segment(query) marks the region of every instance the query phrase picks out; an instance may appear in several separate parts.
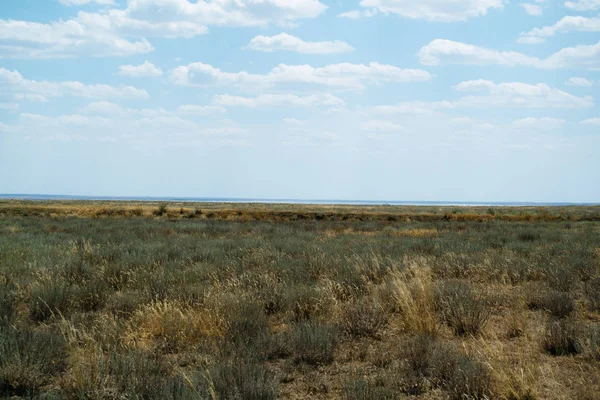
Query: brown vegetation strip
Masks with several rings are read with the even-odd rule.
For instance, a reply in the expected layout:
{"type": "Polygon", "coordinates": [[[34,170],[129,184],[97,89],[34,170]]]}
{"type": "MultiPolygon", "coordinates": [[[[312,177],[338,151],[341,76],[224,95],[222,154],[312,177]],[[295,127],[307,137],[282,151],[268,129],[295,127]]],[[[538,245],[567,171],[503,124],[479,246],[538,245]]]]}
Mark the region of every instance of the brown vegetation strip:
{"type": "Polygon", "coordinates": [[[88,218],[113,217],[154,217],[159,216],[172,219],[186,218],[191,219],[274,221],[288,222],[293,221],[337,221],[356,222],[360,221],[391,222],[470,221],[486,222],[495,220],[510,221],[600,221],[600,206],[540,207],[500,207],[496,208],[476,207],[454,207],[448,206],[440,207],[424,206],[420,207],[396,206],[340,206],[296,205],[243,204],[195,203],[165,203],[166,208],[163,213],[159,212],[159,203],[127,202],[80,202],[6,201],[0,203],[0,216],[70,216],[88,218]]]}

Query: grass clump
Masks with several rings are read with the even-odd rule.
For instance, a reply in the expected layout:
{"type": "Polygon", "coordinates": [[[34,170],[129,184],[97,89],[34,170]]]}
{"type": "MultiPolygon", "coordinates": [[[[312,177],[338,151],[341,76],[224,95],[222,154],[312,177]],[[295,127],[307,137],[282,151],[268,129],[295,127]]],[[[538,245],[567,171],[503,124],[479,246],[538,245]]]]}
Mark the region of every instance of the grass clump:
{"type": "Polygon", "coordinates": [[[532,310],[540,309],[549,312],[554,318],[566,318],[575,310],[575,303],[572,294],[550,289],[550,290],[539,289],[530,293],[528,305],[532,310]]]}
{"type": "Polygon", "coordinates": [[[390,307],[401,314],[403,323],[404,330],[411,333],[435,336],[439,331],[438,321],[435,310],[436,306],[435,291],[429,271],[423,267],[407,270],[409,271],[395,271],[389,283],[389,289],[391,292],[391,298],[390,307]]]}
{"type": "Polygon", "coordinates": [[[375,384],[363,378],[347,380],[344,384],[341,397],[345,400],[392,400],[398,398],[398,393],[394,390],[381,385],[375,384]]]}
{"type": "Polygon", "coordinates": [[[579,323],[572,320],[562,319],[560,320],[549,320],[546,326],[543,341],[543,347],[546,352],[557,356],[578,354],[581,350],[580,343],[580,338],[582,334],[582,329],[579,323]]]}
{"type": "Polygon", "coordinates": [[[6,279],[2,279],[0,276],[0,326],[11,323],[16,315],[16,311],[17,301],[14,285],[6,279]]]}
{"type": "Polygon", "coordinates": [[[154,215],[161,217],[162,216],[166,214],[167,214],[167,204],[165,203],[161,203],[157,206],[159,207],[154,211],[154,215]]]}
{"type": "Polygon", "coordinates": [[[456,335],[475,335],[482,331],[492,314],[491,308],[489,302],[480,295],[476,294],[468,283],[455,280],[443,282],[438,289],[438,305],[442,319],[446,322],[456,335]]]}
{"type": "Polygon", "coordinates": [[[290,335],[290,346],[292,350],[293,358],[296,363],[303,363],[311,365],[322,365],[331,363],[334,358],[334,352],[338,343],[337,336],[337,330],[329,325],[325,325],[312,321],[300,323],[296,325],[290,335]]]}
{"type": "Polygon", "coordinates": [[[44,322],[48,320],[52,317],[64,316],[69,312],[72,306],[72,288],[65,283],[59,281],[40,284],[33,287],[29,306],[31,319],[37,322],[44,322]]]}
{"type": "Polygon", "coordinates": [[[218,363],[208,368],[204,377],[206,381],[201,384],[200,394],[206,398],[228,399],[269,400],[277,398],[277,387],[274,374],[266,367],[258,363],[240,359],[218,363]]]}
{"type": "Polygon", "coordinates": [[[459,350],[452,344],[440,342],[429,336],[422,335],[414,338],[410,345],[407,355],[408,363],[408,373],[410,386],[405,386],[405,391],[410,394],[421,394],[425,389],[429,380],[433,385],[446,390],[451,399],[485,399],[493,397],[493,381],[491,369],[471,356],[459,350]]]}
{"type": "Polygon", "coordinates": [[[7,396],[32,396],[37,394],[40,390],[65,369],[67,356],[65,342],[61,335],[48,329],[40,329],[34,330],[28,327],[5,326],[0,328],[0,394],[7,396]]]}
{"type": "Polygon", "coordinates": [[[346,333],[357,338],[362,337],[379,338],[382,329],[386,326],[388,318],[386,310],[379,304],[370,299],[364,298],[349,305],[344,314],[343,319],[343,327],[346,333]]]}
{"type": "Polygon", "coordinates": [[[592,311],[600,312],[600,277],[596,277],[598,278],[593,279],[586,283],[586,287],[585,292],[588,302],[589,306],[592,311]]]}

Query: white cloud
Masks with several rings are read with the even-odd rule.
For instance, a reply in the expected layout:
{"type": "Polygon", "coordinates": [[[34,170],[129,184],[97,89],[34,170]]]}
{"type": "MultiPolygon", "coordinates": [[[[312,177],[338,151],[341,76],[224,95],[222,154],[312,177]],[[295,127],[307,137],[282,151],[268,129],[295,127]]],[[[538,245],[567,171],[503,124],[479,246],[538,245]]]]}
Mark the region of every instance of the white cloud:
{"type": "Polygon", "coordinates": [[[497,83],[487,80],[472,80],[470,81],[464,81],[455,86],[455,89],[460,92],[465,92],[484,93],[480,95],[472,95],[461,98],[453,103],[457,106],[480,107],[512,107],[535,108],[585,108],[592,107],[594,103],[592,99],[588,97],[578,97],[557,89],[552,88],[545,84],[541,83],[535,85],[519,82],[497,83]]]}
{"type": "Polygon", "coordinates": [[[406,18],[446,22],[461,21],[465,21],[470,18],[486,15],[489,9],[501,9],[504,4],[504,0],[454,0],[450,1],[430,0],[361,0],[360,5],[365,8],[374,9],[385,14],[396,14],[406,18]]]}
{"type": "Polygon", "coordinates": [[[86,5],[92,3],[94,3],[100,5],[115,5],[115,4],[114,0],[59,0],[59,3],[63,5],[70,6],[79,6],[86,5]]]}
{"type": "Polygon", "coordinates": [[[338,14],[339,19],[340,18],[344,18],[356,20],[361,18],[361,12],[357,10],[354,10],[350,11],[338,14]]]}
{"type": "Polygon", "coordinates": [[[178,114],[203,116],[208,115],[215,115],[222,114],[226,113],[226,109],[222,107],[216,106],[194,105],[180,105],[177,110],[178,114]]]}
{"type": "Polygon", "coordinates": [[[182,22],[191,22],[206,25],[237,26],[262,26],[272,23],[287,23],[302,19],[317,17],[327,9],[326,5],[317,0],[296,0],[292,1],[276,0],[200,0],[196,1],[184,0],[138,0],[129,2],[125,14],[132,19],[165,22],[176,24],[182,22]]]}
{"type": "Polygon", "coordinates": [[[61,115],[57,117],[50,117],[37,114],[21,113],[20,118],[31,122],[35,122],[48,127],[66,127],[70,126],[72,127],[91,126],[102,127],[111,125],[112,123],[111,119],[95,116],[92,117],[78,114],[61,115]]]}
{"type": "Polygon", "coordinates": [[[38,102],[48,102],[49,100],[47,97],[39,94],[29,93],[15,93],[13,97],[17,100],[21,101],[38,102]]]}
{"type": "Polygon", "coordinates": [[[126,116],[130,117],[159,118],[167,119],[172,118],[177,118],[185,116],[190,118],[196,116],[196,117],[213,115],[214,116],[225,114],[227,110],[221,106],[209,105],[181,105],[174,111],[170,111],[162,108],[154,109],[132,109],[124,108],[117,104],[105,101],[93,102],[80,109],[79,113],[87,115],[98,115],[116,117],[122,117],[126,116]]]}
{"type": "Polygon", "coordinates": [[[600,118],[590,118],[592,119],[587,119],[583,121],[580,122],[581,124],[586,125],[600,126],[600,118]]]}
{"type": "Polygon", "coordinates": [[[68,57],[77,55],[106,56],[121,56],[152,52],[154,47],[145,39],[137,39],[133,41],[126,40],[109,29],[98,27],[90,27],[76,19],[55,22],[48,24],[24,21],[0,20],[0,58],[47,58],[68,57]]]}
{"type": "Polygon", "coordinates": [[[306,121],[302,121],[295,118],[284,118],[283,121],[284,122],[287,124],[297,126],[303,125],[305,122],[306,121]]]}
{"type": "Polygon", "coordinates": [[[574,1],[568,1],[564,3],[567,8],[579,11],[591,11],[600,9],[600,0],[578,0],[574,1]]]}
{"type": "Polygon", "coordinates": [[[148,98],[149,94],[145,90],[141,90],[130,86],[116,87],[100,84],[87,85],[76,81],[53,82],[43,81],[38,81],[26,79],[17,71],[11,71],[0,67],[0,82],[3,87],[0,91],[0,93],[7,91],[15,94],[25,100],[29,96],[33,96],[28,99],[34,99],[37,101],[53,97],[70,96],[94,98],[148,98]]]}
{"type": "Polygon", "coordinates": [[[390,133],[405,132],[406,128],[403,126],[389,121],[377,120],[372,120],[361,123],[360,128],[361,131],[373,133],[390,133]]]}
{"type": "Polygon", "coordinates": [[[367,108],[367,113],[372,114],[388,115],[401,114],[415,115],[428,114],[433,114],[438,112],[441,110],[446,110],[454,108],[456,107],[452,102],[446,101],[433,102],[415,101],[410,102],[403,102],[392,105],[380,105],[367,108]]]}
{"type": "Polygon", "coordinates": [[[44,139],[77,140],[105,140],[106,132],[110,132],[112,138],[123,140],[133,140],[137,142],[154,142],[177,143],[201,137],[204,142],[230,138],[245,136],[247,131],[234,122],[223,118],[225,108],[209,105],[182,105],[173,110],[167,110],[162,108],[150,109],[139,109],[125,108],[117,104],[105,101],[91,103],[72,114],[56,115],[46,115],[27,113],[20,114],[18,122],[8,127],[30,133],[44,139]]]}
{"type": "Polygon", "coordinates": [[[213,104],[225,107],[249,107],[253,108],[258,107],[289,106],[309,107],[320,106],[344,106],[344,101],[330,94],[318,94],[306,96],[299,96],[291,94],[266,94],[252,98],[237,96],[225,95],[217,95],[213,100],[213,104]]]}
{"type": "Polygon", "coordinates": [[[553,36],[559,33],[578,32],[600,32],[600,17],[595,17],[589,18],[581,16],[565,16],[553,25],[540,28],[535,28],[527,32],[522,32],[518,40],[519,43],[530,44],[535,44],[544,42],[545,38],[553,36]]]}
{"type": "Polygon", "coordinates": [[[142,64],[137,66],[131,65],[124,65],[119,67],[119,75],[123,76],[138,77],[159,77],[163,75],[163,71],[148,61],[146,61],[142,64]]]}
{"type": "MultiPolygon", "coordinates": [[[[300,19],[318,17],[327,7],[318,0],[296,0],[292,2],[280,0],[142,0],[130,0],[124,9],[115,8],[93,13],[79,11],[73,19],[41,23],[28,21],[0,20],[0,58],[53,58],[85,55],[98,57],[107,56],[121,56],[151,52],[154,48],[146,38],[151,37],[178,38],[189,38],[207,33],[207,25],[230,26],[264,26],[274,23],[289,25],[300,19]]],[[[66,0],[70,4],[85,4],[89,0],[66,0]]],[[[108,0],[96,0],[96,3],[108,4],[108,0]]]]}
{"type": "Polygon", "coordinates": [[[492,65],[494,64],[512,66],[519,65],[538,66],[540,60],[536,58],[527,56],[521,53],[515,52],[503,52],[449,40],[439,39],[435,39],[419,51],[418,55],[421,63],[425,65],[437,65],[443,63],[470,64],[477,65],[492,65]]]}
{"type": "Polygon", "coordinates": [[[535,130],[554,130],[562,128],[565,124],[567,120],[561,119],[548,117],[540,118],[536,118],[530,117],[516,120],[513,122],[513,126],[520,129],[535,130]]]}
{"type": "Polygon", "coordinates": [[[436,39],[420,50],[418,55],[422,64],[427,65],[437,65],[445,63],[451,64],[478,65],[526,66],[543,69],[574,68],[584,68],[595,69],[600,68],[600,42],[594,45],[581,45],[573,47],[563,48],[545,59],[528,56],[522,53],[507,51],[500,51],[448,40],[436,39]]]}
{"type": "Polygon", "coordinates": [[[0,112],[4,111],[14,113],[14,112],[18,112],[20,108],[19,104],[13,103],[0,103],[0,112]]]}
{"type": "Polygon", "coordinates": [[[171,71],[170,77],[174,84],[192,86],[218,85],[225,86],[237,86],[249,88],[266,87],[289,84],[306,84],[319,85],[348,90],[361,90],[368,84],[382,84],[388,82],[398,82],[429,81],[432,76],[427,71],[415,69],[401,69],[395,66],[376,63],[362,64],[354,64],[348,63],[332,64],[316,68],[309,65],[291,65],[281,64],[265,74],[253,74],[245,71],[237,72],[225,72],[208,64],[200,63],[193,63],[186,66],[181,66],[171,71]]]}
{"type": "MultiPolygon", "coordinates": [[[[410,116],[421,115],[441,116],[446,112],[466,108],[485,108],[492,109],[499,108],[564,109],[589,108],[594,105],[593,99],[589,97],[578,97],[542,83],[534,85],[520,82],[497,83],[486,80],[473,80],[461,82],[453,88],[458,92],[467,94],[454,100],[444,101],[423,101],[403,102],[392,105],[381,105],[365,108],[366,115],[406,115],[410,116]]],[[[492,129],[493,125],[485,123],[479,123],[467,117],[459,117],[450,120],[453,124],[466,125],[479,129],[492,129]]]]}
{"type": "Polygon", "coordinates": [[[590,87],[594,85],[594,82],[582,77],[572,77],[567,80],[566,84],[570,86],[590,87]]]}
{"type": "Polygon", "coordinates": [[[286,33],[282,33],[274,36],[264,36],[260,35],[253,38],[250,42],[247,47],[254,50],[267,52],[271,52],[280,50],[285,51],[291,51],[306,54],[331,54],[351,52],[355,49],[344,41],[333,41],[307,42],[301,39],[286,33]]]}
{"type": "Polygon", "coordinates": [[[528,15],[535,16],[539,16],[543,15],[543,8],[540,6],[535,4],[527,3],[520,3],[519,6],[523,8],[528,15]]]}

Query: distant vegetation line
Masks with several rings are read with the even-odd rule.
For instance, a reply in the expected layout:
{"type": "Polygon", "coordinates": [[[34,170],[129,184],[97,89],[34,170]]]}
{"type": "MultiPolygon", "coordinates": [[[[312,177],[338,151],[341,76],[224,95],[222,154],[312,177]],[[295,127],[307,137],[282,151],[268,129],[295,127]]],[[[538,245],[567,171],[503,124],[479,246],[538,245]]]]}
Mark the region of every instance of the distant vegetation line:
{"type": "Polygon", "coordinates": [[[250,203],[199,203],[99,201],[26,201],[6,200],[0,202],[0,216],[70,216],[88,218],[115,217],[137,217],[183,219],[194,219],[254,221],[351,221],[401,222],[418,221],[478,221],[482,222],[495,220],[510,221],[600,221],[600,206],[525,207],[483,207],[423,206],[355,205],[264,204],[250,203]]]}

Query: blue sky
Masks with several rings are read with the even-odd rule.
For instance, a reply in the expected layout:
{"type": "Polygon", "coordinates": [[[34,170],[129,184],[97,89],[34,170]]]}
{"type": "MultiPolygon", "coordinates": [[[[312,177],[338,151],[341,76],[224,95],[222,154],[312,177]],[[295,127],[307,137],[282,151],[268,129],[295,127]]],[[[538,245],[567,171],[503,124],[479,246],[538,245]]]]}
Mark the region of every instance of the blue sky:
{"type": "Polygon", "coordinates": [[[29,193],[125,196],[171,196],[372,200],[600,202],[600,32],[600,0],[555,1],[551,0],[344,0],[3,0],[0,5],[0,193],[29,193]]]}

